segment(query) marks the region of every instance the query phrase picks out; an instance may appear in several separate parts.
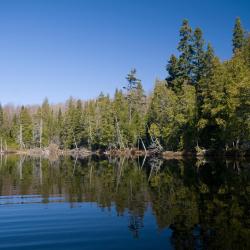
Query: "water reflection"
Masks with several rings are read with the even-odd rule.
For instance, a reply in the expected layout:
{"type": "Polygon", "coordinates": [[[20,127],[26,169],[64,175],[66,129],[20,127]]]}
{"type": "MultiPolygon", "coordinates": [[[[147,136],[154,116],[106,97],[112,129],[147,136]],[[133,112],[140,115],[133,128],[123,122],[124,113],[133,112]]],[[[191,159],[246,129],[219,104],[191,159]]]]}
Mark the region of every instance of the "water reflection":
{"type": "Polygon", "coordinates": [[[35,158],[12,156],[1,156],[0,169],[0,204],[19,203],[63,202],[67,201],[73,206],[78,202],[95,202],[102,208],[110,209],[114,206],[118,216],[129,213],[127,224],[128,229],[134,238],[140,238],[140,231],[144,226],[144,215],[150,205],[159,230],[171,229],[171,243],[174,249],[250,249],[250,163],[246,161],[241,162],[225,160],[216,161],[189,160],[135,159],[118,158],[100,159],[89,158],[84,160],[67,158],[51,161],[40,158],[35,158]]]}

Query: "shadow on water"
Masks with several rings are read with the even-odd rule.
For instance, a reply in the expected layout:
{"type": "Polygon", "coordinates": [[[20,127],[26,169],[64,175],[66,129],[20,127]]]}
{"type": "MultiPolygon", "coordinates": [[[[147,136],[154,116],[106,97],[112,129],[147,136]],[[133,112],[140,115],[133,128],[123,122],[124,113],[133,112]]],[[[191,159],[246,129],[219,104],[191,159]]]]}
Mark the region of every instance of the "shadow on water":
{"type": "Polygon", "coordinates": [[[0,206],[13,203],[17,204],[65,202],[69,203],[72,207],[79,202],[94,202],[102,209],[110,209],[114,207],[118,216],[128,213],[127,227],[134,238],[140,238],[140,232],[145,227],[144,220],[145,214],[150,210],[154,217],[159,231],[171,230],[170,243],[173,249],[250,249],[250,162],[241,162],[221,160],[166,160],[155,158],[134,160],[123,158],[88,158],[83,160],[66,158],[51,162],[45,159],[13,156],[2,156],[0,164],[0,206]]]}

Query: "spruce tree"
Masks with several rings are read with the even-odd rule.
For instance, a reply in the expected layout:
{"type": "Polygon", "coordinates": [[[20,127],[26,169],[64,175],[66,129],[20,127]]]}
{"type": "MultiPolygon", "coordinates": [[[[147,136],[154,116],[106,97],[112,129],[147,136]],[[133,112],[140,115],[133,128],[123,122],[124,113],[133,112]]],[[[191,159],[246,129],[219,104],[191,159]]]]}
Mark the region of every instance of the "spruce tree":
{"type": "Polygon", "coordinates": [[[129,123],[128,119],[129,109],[128,103],[124,94],[121,90],[116,89],[113,104],[112,106],[114,119],[115,127],[115,136],[114,147],[123,148],[127,146],[128,140],[127,140],[129,132],[129,123]]]}
{"type": "Polygon", "coordinates": [[[137,78],[136,73],[136,69],[132,69],[129,74],[128,74],[126,78],[128,82],[128,84],[123,88],[127,91],[126,96],[129,106],[129,115],[128,119],[130,124],[132,120],[133,107],[136,100],[135,98],[136,98],[135,94],[134,94],[136,89],[141,81],[137,78]]]}
{"type": "Polygon", "coordinates": [[[217,63],[218,63],[218,59],[214,56],[214,51],[210,43],[209,43],[207,47],[207,49],[204,53],[203,64],[203,66],[200,71],[200,76],[197,87],[196,91],[197,99],[197,104],[196,102],[197,108],[197,127],[198,129],[204,126],[201,124],[207,119],[209,119],[206,114],[203,110],[204,106],[204,99],[208,100],[210,97],[210,82],[217,63]]]}
{"type": "Polygon", "coordinates": [[[19,132],[19,136],[20,144],[23,144],[19,146],[23,147],[23,146],[27,148],[28,148],[32,146],[33,138],[32,123],[32,119],[30,114],[27,108],[23,106],[21,108],[19,120],[19,128],[20,128],[19,132]]]}
{"type": "Polygon", "coordinates": [[[192,30],[189,24],[188,20],[184,19],[182,25],[180,29],[180,40],[178,45],[178,49],[180,53],[178,64],[179,64],[179,76],[180,76],[183,83],[190,84],[192,83],[192,79],[191,75],[193,66],[192,63],[193,55],[192,36],[192,30]]]}
{"type": "Polygon", "coordinates": [[[193,51],[193,60],[192,65],[193,63],[192,74],[192,81],[196,87],[201,77],[203,66],[204,68],[204,45],[205,43],[203,37],[202,31],[200,28],[196,28],[193,35],[193,47],[192,45],[193,51]]]}
{"type": "Polygon", "coordinates": [[[241,21],[239,17],[237,17],[235,23],[233,31],[233,41],[232,39],[233,45],[233,53],[236,53],[236,51],[241,50],[242,46],[243,48],[244,42],[244,30],[241,24],[241,21]]]}
{"type": "Polygon", "coordinates": [[[172,88],[173,90],[177,91],[180,87],[177,80],[179,76],[180,72],[179,71],[179,63],[178,59],[175,55],[171,55],[171,56],[166,67],[166,69],[168,72],[168,77],[166,79],[168,86],[172,88]]]}

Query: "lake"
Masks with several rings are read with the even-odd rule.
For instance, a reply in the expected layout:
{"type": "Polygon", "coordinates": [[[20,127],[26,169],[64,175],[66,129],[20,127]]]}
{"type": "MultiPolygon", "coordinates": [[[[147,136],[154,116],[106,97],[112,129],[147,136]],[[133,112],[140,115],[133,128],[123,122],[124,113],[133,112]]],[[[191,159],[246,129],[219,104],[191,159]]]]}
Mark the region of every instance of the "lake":
{"type": "Polygon", "coordinates": [[[250,249],[250,161],[216,160],[166,160],[155,158],[148,159],[102,158],[93,157],[82,160],[67,157],[53,160],[6,155],[2,155],[0,161],[0,249],[140,249],[250,249]]]}

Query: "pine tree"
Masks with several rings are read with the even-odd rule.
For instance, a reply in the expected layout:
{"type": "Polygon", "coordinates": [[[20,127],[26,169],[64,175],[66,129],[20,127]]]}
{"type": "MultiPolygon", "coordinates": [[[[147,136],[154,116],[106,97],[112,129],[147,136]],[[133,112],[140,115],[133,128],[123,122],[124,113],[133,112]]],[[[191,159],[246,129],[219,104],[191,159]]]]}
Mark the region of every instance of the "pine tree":
{"type": "Polygon", "coordinates": [[[19,123],[20,129],[19,138],[21,146],[21,147],[23,146],[27,148],[31,147],[32,145],[33,140],[32,125],[32,120],[28,110],[26,107],[22,106],[21,109],[19,119],[19,123]]]}
{"type": "Polygon", "coordinates": [[[128,117],[129,112],[128,103],[125,96],[121,90],[116,89],[113,104],[112,106],[115,126],[115,138],[114,145],[112,146],[119,148],[123,148],[127,146],[128,142],[127,137],[128,139],[129,129],[129,122],[128,117]]]}
{"type": "Polygon", "coordinates": [[[204,68],[204,57],[205,55],[204,50],[204,46],[205,42],[204,41],[202,31],[200,28],[196,28],[193,35],[193,58],[192,79],[193,83],[197,88],[197,85],[201,77],[203,66],[204,68]]]}
{"type": "Polygon", "coordinates": [[[135,145],[138,140],[140,140],[141,141],[143,137],[145,137],[146,128],[145,126],[145,122],[147,109],[146,100],[146,96],[145,96],[143,87],[140,81],[138,83],[134,91],[134,100],[135,100],[133,108],[133,113],[132,122],[130,128],[133,140],[132,144],[135,145]]]}
{"type": "Polygon", "coordinates": [[[201,68],[200,77],[197,87],[196,91],[197,99],[196,107],[197,109],[197,122],[196,126],[198,130],[197,132],[201,142],[206,142],[211,139],[207,139],[207,131],[205,128],[209,122],[210,118],[211,118],[210,115],[209,110],[205,108],[208,103],[212,103],[213,101],[211,94],[211,84],[214,73],[216,68],[219,64],[219,60],[215,57],[213,48],[212,47],[210,43],[209,43],[205,52],[204,55],[203,67],[201,68]]]}
{"type": "Polygon", "coordinates": [[[40,119],[42,120],[40,121],[43,125],[42,140],[42,145],[44,146],[48,146],[49,144],[54,142],[55,126],[54,127],[53,111],[50,106],[48,99],[49,98],[45,98],[43,102],[40,111],[41,109],[40,119]]]}
{"type": "Polygon", "coordinates": [[[177,80],[179,76],[179,64],[178,59],[175,55],[171,55],[170,59],[167,64],[166,69],[168,72],[168,77],[166,79],[168,86],[172,88],[173,90],[177,91],[180,87],[179,85],[178,87],[178,82],[177,80]]]}
{"type": "Polygon", "coordinates": [[[64,128],[63,131],[62,137],[63,143],[65,148],[76,148],[78,143],[76,141],[75,129],[76,123],[76,109],[75,104],[73,98],[71,98],[68,100],[67,109],[64,116],[63,127],[64,128]]]}
{"type": "Polygon", "coordinates": [[[114,142],[115,132],[115,126],[114,121],[111,101],[109,97],[110,96],[106,96],[101,93],[98,98],[96,104],[96,120],[95,135],[94,133],[95,139],[95,143],[96,143],[95,147],[102,148],[109,148],[112,144],[114,142]]]}
{"type": "Polygon", "coordinates": [[[55,144],[59,146],[57,147],[61,147],[63,143],[61,142],[63,142],[62,138],[63,128],[64,130],[63,125],[63,115],[61,107],[60,106],[56,115],[54,124],[55,128],[54,141],[55,144]]]}
{"type": "Polygon", "coordinates": [[[73,127],[74,132],[75,142],[79,147],[82,143],[82,139],[83,127],[84,126],[83,124],[82,117],[83,113],[82,102],[81,100],[77,100],[76,104],[75,113],[74,111],[73,125],[74,129],[73,127]]]}
{"type": "Polygon", "coordinates": [[[135,91],[137,89],[138,85],[141,81],[136,77],[136,69],[132,69],[129,74],[128,74],[126,78],[128,82],[127,86],[124,87],[127,93],[125,94],[127,95],[126,97],[128,101],[129,109],[129,115],[128,120],[129,118],[129,123],[131,123],[132,119],[133,106],[136,100],[135,91]]]}
{"type": "Polygon", "coordinates": [[[250,118],[250,72],[245,62],[244,57],[241,53],[237,53],[229,62],[225,62],[225,66],[227,73],[227,86],[226,84],[227,92],[227,101],[226,110],[228,117],[226,124],[226,134],[225,139],[227,144],[238,148],[240,142],[250,139],[249,135],[250,123],[249,124],[250,118]]]}
{"type": "Polygon", "coordinates": [[[233,45],[233,52],[235,53],[243,47],[244,43],[244,30],[241,24],[241,21],[239,17],[237,17],[235,23],[233,33],[233,41],[232,39],[233,45]]]}
{"type": "Polygon", "coordinates": [[[192,83],[192,75],[191,77],[193,65],[192,64],[193,55],[192,36],[192,30],[189,24],[188,20],[184,19],[186,20],[183,20],[182,26],[180,30],[180,40],[178,45],[178,49],[180,53],[179,60],[179,73],[178,73],[181,78],[183,82],[183,83],[190,84],[192,83]]]}

